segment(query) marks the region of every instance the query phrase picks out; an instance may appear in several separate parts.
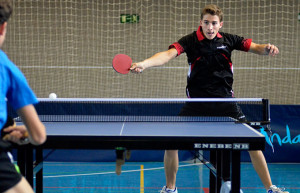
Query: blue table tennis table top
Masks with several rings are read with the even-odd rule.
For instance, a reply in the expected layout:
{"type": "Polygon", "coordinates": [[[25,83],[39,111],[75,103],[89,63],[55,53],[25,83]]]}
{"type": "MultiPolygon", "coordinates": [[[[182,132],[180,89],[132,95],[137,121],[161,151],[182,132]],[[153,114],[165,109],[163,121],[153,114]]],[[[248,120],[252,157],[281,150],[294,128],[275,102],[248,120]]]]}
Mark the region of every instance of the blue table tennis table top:
{"type": "Polygon", "coordinates": [[[246,124],[231,122],[192,122],[188,121],[174,122],[165,121],[159,122],[134,122],[130,121],[102,122],[80,122],[43,122],[47,130],[47,140],[43,148],[67,148],[109,149],[117,147],[124,147],[130,149],[190,149],[201,148],[205,144],[213,148],[224,148],[224,146],[233,148],[234,144],[241,144],[246,145],[245,150],[263,150],[265,146],[265,137],[260,133],[246,124]]]}
{"type": "Polygon", "coordinates": [[[47,129],[47,136],[53,136],[57,135],[62,136],[147,136],[152,137],[150,136],[187,137],[199,136],[204,137],[226,137],[224,136],[233,137],[264,137],[260,133],[246,124],[242,124],[233,122],[128,122],[123,122],[43,122],[47,129]]]}

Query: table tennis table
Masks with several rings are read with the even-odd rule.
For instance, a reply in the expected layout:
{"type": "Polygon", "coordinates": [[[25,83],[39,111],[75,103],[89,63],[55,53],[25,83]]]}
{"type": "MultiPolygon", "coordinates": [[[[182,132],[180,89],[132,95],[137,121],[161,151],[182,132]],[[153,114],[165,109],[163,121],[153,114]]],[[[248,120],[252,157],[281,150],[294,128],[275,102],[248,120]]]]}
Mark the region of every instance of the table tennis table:
{"type": "Polygon", "coordinates": [[[47,141],[41,146],[36,147],[31,145],[19,147],[18,152],[18,162],[21,172],[27,179],[32,186],[34,173],[36,176],[36,192],[43,192],[43,149],[114,149],[121,147],[131,150],[169,150],[173,149],[184,150],[205,150],[210,151],[210,162],[216,167],[217,176],[210,174],[210,192],[219,192],[222,181],[219,177],[226,169],[225,163],[230,163],[230,179],[232,183],[232,193],[239,193],[240,189],[240,161],[241,151],[256,150],[264,150],[265,146],[265,137],[247,124],[231,122],[202,122],[183,120],[173,122],[167,121],[153,122],[131,121],[125,118],[124,121],[108,122],[43,122],[47,129],[47,141]],[[229,162],[222,160],[224,154],[229,155],[229,162]],[[32,156],[35,149],[35,160],[32,156]]]}

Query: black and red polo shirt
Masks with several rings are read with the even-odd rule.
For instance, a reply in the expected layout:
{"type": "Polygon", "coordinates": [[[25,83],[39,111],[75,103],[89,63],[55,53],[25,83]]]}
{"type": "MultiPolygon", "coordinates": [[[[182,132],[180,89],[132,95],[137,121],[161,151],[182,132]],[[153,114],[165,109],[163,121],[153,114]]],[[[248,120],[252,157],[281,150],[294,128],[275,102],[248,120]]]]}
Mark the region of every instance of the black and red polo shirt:
{"type": "Polygon", "coordinates": [[[202,33],[201,25],[197,31],[183,37],[178,41],[169,46],[169,48],[175,48],[179,55],[185,52],[186,53],[189,66],[189,70],[187,80],[187,91],[188,97],[196,98],[197,97],[232,97],[233,93],[232,89],[233,83],[233,68],[231,58],[231,52],[234,50],[248,51],[251,45],[252,39],[246,39],[242,37],[222,32],[219,32],[214,39],[210,40],[206,38],[202,33]]]}

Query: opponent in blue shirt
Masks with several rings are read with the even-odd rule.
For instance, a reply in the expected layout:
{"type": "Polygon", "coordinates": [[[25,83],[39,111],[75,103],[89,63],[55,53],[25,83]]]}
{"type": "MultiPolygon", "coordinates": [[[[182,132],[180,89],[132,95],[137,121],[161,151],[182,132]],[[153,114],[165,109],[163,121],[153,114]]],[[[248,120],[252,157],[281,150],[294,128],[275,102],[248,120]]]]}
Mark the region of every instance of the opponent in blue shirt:
{"type": "MultiPolygon", "coordinates": [[[[6,133],[5,141],[1,135],[0,142],[0,192],[9,192],[28,193],[33,192],[33,190],[25,178],[19,174],[14,165],[12,156],[7,148],[9,143],[13,142],[22,145],[22,144],[31,143],[35,145],[39,145],[45,142],[46,138],[46,131],[44,126],[39,119],[35,109],[33,105],[37,103],[38,101],[21,71],[12,63],[4,52],[0,49],[0,127],[2,131],[1,133],[6,133]],[[25,125],[11,126],[6,128],[2,128],[5,124],[7,120],[7,102],[15,109],[25,125]]],[[[7,28],[7,22],[12,12],[12,4],[10,0],[0,0],[0,48],[1,48],[5,39],[7,28]]]]}

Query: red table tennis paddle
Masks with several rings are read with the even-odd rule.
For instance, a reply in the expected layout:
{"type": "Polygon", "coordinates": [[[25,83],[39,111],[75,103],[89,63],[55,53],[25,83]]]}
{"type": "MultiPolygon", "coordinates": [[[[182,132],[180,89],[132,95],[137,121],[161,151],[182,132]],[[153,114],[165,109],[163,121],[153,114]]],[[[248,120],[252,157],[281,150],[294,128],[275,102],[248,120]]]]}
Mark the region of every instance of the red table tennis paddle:
{"type": "Polygon", "coordinates": [[[131,65],[132,65],[132,60],[128,55],[122,54],[118,54],[113,58],[112,65],[115,71],[122,74],[126,74],[129,73],[131,65]]]}

